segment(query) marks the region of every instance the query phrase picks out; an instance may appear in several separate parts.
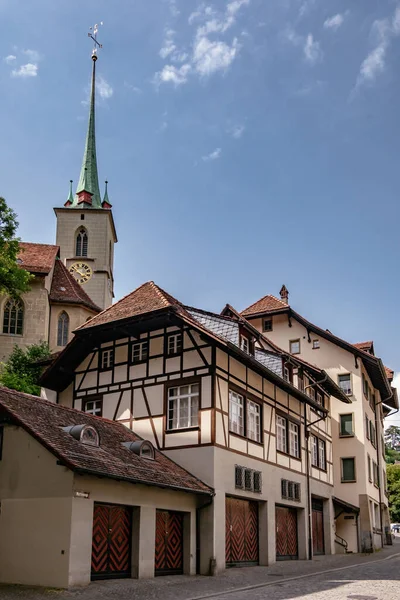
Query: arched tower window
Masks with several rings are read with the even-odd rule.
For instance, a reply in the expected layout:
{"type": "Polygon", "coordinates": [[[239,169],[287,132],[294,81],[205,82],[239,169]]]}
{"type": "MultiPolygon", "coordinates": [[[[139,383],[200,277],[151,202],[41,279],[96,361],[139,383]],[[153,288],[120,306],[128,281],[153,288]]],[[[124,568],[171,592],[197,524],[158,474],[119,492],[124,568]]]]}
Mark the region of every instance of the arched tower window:
{"type": "Polygon", "coordinates": [[[3,326],[3,333],[7,334],[16,335],[22,335],[23,331],[24,307],[22,300],[17,298],[9,298],[6,302],[4,307],[3,326]]]}
{"type": "Polygon", "coordinates": [[[88,235],[86,229],[82,227],[78,230],[76,238],[76,256],[79,257],[86,257],[88,254],[88,235]]]}
{"type": "Polygon", "coordinates": [[[57,342],[57,346],[66,346],[68,342],[69,324],[69,317],[66,312],[62,312],[58,319],[57,342]]]}

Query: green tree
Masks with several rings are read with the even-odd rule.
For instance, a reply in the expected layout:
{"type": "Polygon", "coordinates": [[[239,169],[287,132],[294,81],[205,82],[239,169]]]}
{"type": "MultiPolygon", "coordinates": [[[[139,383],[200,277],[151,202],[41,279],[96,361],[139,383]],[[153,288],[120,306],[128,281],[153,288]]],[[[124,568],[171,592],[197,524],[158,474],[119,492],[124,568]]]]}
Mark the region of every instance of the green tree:
{"type": "Polygon", "coordinates": [[[384,437],[386,445],[389,449],[393,450],[400,451],[400,427],[396,426],[391,426],[386,429],[384,437]]]}
{"type": "Polygon", "coordinates": [[[29,285],[32,275],[25,270],[18,266],[17,259],[19,248],[19,240],[15,236],[18,225],[15,212],[7,206],[6,200],[0,196],[0,294],[5,294],[15,297],[29,290],[29,285]]]}
{"type": "Polygon", "coordinates": [[[388,494],[389,506],[391,521],[396,523],[400,523],[400,465],[393,465],[389,464],[387,467],[387,478],[388,494]]]}
{"type": "Polygon", "coordinates": [[[0,377],[0,383],[5,387],[38,396],[40,395],[40,387],[38,383],[43,368],[40,362],[50,356],[50,350],[47,342],[40,342],[42,343],[30,345],[25,349],[15,346],[7,361],[3,364],[3,368],[0,377]]]}
{"type": "Polygon", "coordinates": [[[400,452],[392,449],[387,446],[385,446],[385,459],[387,464],[393,464],[397,462],[400,462],[400,452]]]}

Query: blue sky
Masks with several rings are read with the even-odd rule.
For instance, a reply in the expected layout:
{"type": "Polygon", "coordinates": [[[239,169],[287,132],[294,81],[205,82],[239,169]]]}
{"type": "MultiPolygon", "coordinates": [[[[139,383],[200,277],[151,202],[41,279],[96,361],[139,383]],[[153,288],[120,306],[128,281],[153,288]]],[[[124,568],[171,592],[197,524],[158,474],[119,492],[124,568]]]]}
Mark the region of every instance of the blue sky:
{"type": "Polygon", "coordinates": [[[288,286],[293,307],[312,321],[351,341],[374,339],[376,351],[396,370],[400,370],[397,318],[399,290],[398,268],[400,85],[397,74],[400,57],[400,1],[394,0],[217,0],[211,3],[192,0],[35,0],[1,0],[0,79],[1,93],[0,132],[1,193],[18,213],[22,240],[55,243],[55,220],[52,208],[65,202],[69,179],[78,180],[87,122],[87,96],[91,64],[87,27],[102,20],[99,36],[103,44],[98,63],[97,139],[100,181],[107,179],[119,238],[115,259],[116,295],[117,299],[150,278],[186,303],[218,311],[228,302],[241,309],[267,293],[278,294],[282,282],[288,286]]]}

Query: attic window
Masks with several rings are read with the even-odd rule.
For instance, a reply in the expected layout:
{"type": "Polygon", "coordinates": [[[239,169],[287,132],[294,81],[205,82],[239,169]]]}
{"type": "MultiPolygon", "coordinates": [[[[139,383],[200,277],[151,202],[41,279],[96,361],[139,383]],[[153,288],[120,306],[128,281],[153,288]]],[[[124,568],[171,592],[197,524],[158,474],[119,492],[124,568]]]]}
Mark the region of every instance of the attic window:
{"type": "Polygon", "coordinates": [[[86,445],[98,447],[100,444],[99,439],[99,435],[97,431],[93,426],[87,425],[75,425],[63,428],[65,432],[69,433],[73,437],[78,441],[86,445]]]}
{"type": "Polygon", "coordinates": [[[155,454],[154,447],[150,441],[144,440],[133,442],[123,442],[123,445],[127,448],[132,452],[143,458],[150,460],[155,460],[155,454]]]}

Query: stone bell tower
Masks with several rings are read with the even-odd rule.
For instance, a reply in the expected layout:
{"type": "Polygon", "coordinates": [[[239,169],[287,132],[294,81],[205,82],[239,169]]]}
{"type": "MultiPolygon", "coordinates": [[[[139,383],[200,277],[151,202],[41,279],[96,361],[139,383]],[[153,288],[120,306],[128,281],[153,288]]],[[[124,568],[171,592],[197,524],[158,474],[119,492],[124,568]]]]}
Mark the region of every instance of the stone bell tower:
{"type": "Polygon", "coordinates": [[[89,34],[95,43],[92,55],[92,76],[88,128],[79,182],[74,196],[71,181],[69,195],[63,207],[55,208],[57,220],[56,243],[60,248],[60,258],[93,301],[97,305],[103,310],[111,305],[114,295],[113,263],[114,259],[114,245],[117,241],[116,233],[106,181],[104,196],[101,200],[98,176],[95,133],[95,100],[97,48],[102,46],[97,42],[97,25],[93,30],[94,36],[89,34]]]}

